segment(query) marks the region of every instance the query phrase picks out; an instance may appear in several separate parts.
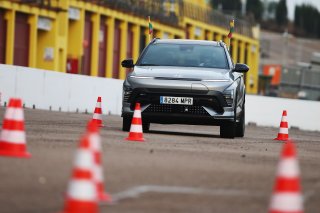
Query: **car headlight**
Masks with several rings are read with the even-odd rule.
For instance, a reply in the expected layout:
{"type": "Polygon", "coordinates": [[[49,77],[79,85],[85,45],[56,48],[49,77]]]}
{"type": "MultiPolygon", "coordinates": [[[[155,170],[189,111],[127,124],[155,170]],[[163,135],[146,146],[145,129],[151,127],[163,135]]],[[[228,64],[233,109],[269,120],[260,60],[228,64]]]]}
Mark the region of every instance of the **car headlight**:
{"type": "Polygon", "coordinates": [[[234,91],[233,89],[231,90],[225,90],[223,94],[224,94],[225,101],[226,101],[228,106],[231,107],[233,104],[234,95],[234,91]]]}
{"type": "Polygon", "coordinates": [[[131,97],[132,91],[133,91],[131,87],[127,85],[123,85],[123,101],[125,102],[129,102],[129,98],[131,97]]]}
{"type": "Polygon", "coordinates": [[[143,76],[137,76],[131,75],[130,78],[143,79],[152,79],[155,77],[143,76]]]}

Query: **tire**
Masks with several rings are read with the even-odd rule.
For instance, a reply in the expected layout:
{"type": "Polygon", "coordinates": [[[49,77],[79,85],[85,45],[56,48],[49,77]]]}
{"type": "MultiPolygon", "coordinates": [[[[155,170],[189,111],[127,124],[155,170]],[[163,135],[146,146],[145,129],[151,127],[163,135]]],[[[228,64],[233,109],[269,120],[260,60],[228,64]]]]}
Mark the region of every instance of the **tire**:
{"type": "Polygon", "coordinates": [[[244,137],[245,131],[245,112],[243,107],[243,111],[240,118],[240,122],[238,123],[236,123],[236,133],[235,133],[236,135],[234,136],[239,137],[244,137]]]}
{"type": "Polygon", "coordinates": [[[130,131],[131,123],[132,118],[127,116],[124,116],[123,119],[122,127],[122,131],[130,132],[128,131],[130,131]]]}
{"type": "Polygon", "coordinates": [[[143,129],[143,132],[148,132],[150,128],[150,123],[145,122],[144,121],[142,125],[143,129]]]}
{"type": "Polygon", "coordinates": [[[225,123],[220,126],[220,137],[223,138],[234,138],[235,136],[235,122],[233,121],[229,121],[225,123]]]}

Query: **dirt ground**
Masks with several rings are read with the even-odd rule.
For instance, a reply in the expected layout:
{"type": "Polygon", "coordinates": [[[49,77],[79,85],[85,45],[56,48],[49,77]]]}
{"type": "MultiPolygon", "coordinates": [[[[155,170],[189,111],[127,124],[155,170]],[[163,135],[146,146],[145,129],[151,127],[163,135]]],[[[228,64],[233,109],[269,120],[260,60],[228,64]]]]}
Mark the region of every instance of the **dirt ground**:
{"type": "MultiPolygon", "coordinates": [[[[277,128],[248,126],[245,138],[229,139],[219,139],[219,128],[207,126],[159,125],[151,124],[151,132],[143,134],[147,142],[143,143],[128,142],[123,139],[129,134],[121,131],[121,118],[117,116],[103,116],[104,126],[101,131],[103,146],[103,164],[106,190],[113,196],[115,202],[111,205],[101,204],[100,208],[101,212],[122,213],[177,213],[181,212],[226,213],[252,213],[267,212],[273,185],[282,142],[271,140],[279,133],[277,128]]],[[[91,115],[26,109],[25,112],[28,149],[32,155],[32,159],[17,159],[0,157],[0,213],[55,213],[63,210],[64,194],[70,177],[74,156],[79,138],[83,134],[87,121],[91,119],[91,115]]],[[[319,213],[320,191],[320,132],[309,132],[296,129],[289,129],[290,137],[294,139],[298,150],[304,199],[305,213],[319,213]]],[[[3,119],[4,109],[0,107],[0,118],[3,119]]]]}

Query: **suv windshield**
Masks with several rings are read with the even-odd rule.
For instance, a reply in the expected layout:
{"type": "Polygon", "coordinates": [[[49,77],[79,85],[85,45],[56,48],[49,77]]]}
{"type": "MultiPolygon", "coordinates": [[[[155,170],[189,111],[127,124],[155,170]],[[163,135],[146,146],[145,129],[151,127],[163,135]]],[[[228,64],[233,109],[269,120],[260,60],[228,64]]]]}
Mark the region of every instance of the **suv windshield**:
{"type": "Polygon", "coordinates": [[[138,66],[167,66],[190,67],[217,68],[225,69],[229,68],[227,61],[226,54],[224,48],[220,46],[207,45],[187,44],[167,44],[161,43],[159,44],[153,44],[149,46],[145,53],[140,60],[138,66]]]}

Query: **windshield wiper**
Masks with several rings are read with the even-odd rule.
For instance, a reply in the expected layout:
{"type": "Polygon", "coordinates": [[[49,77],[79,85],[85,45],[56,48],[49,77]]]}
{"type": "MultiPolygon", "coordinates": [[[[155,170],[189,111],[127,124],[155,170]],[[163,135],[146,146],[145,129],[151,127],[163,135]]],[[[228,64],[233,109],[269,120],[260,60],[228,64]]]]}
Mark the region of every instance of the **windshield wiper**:
{"type": "Polygon", "coordinates": [[[160,65],[148,63],[144,63],[146,64],[141,64],[138,66],[158,66],[160,65]]]}

